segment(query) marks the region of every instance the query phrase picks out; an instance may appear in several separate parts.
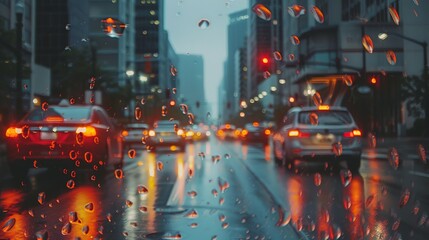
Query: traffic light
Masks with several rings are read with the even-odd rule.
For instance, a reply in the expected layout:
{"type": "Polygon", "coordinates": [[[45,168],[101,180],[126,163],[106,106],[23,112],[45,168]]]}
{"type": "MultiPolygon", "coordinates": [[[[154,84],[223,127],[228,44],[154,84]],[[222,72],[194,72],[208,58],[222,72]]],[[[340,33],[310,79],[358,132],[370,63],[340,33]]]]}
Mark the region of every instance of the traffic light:
{"type": "Polygon", "coordinates": [[[370,75],[367,77],[369,85],[373,87],[379,87],[380,85],[380,76],[376,74],[371,74],[373,75],[370,75]]]}
{"type": "Polygon", "coordinates": [[[258,70],[259,72],[263,72],[270,71],[271,61],[271,59],[267,56],[269,55],[261,55],[258,60],[258,70]]]}

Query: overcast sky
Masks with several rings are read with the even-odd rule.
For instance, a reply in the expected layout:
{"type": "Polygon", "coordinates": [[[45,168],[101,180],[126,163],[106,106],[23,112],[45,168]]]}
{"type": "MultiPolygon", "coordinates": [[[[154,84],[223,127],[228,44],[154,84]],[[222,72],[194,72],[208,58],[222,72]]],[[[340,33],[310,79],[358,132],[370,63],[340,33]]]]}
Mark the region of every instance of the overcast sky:
{"type": "MultiPolygon", "coordinates": [[[[227,52],[226,42],[227,36],[228,14],[241,10],[248,7],[248,0],[165,0],[165,27],[169,34],[169,38],[177,54],[195,54],[202,55],[204,59],[204,71],[206,99],[212,107],[212,116],[217,116],[217,90],[223,76],[223,64],[226,58],[227,52]],[[209,27],[205,29],[199,28],[198,24],[201,19],[208,19],[210,23],[209,27]]],[[[180,75],[180,68],[178,70],[180,75]]]]}

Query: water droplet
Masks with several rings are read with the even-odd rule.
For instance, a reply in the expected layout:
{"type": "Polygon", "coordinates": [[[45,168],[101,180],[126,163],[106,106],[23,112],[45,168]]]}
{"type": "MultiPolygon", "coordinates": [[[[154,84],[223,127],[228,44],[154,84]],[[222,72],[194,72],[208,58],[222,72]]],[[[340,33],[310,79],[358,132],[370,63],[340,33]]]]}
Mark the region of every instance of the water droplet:
{"type": "Polygon", "coordinates": [[[396,219],[392,225],[392,229],[393,231],[397,231],[399,227],[400,223],[400,219],[398,219],[400,218],[396,219]]]}
{"type": "Polygon", "coordinates": [[[218,191],[216,189],[212,189],[212,191],[211,191],[214,197],[217,197],[218,195],[218,191]]]}
{"type": "Polygon", "coordinates": [[[70,176],[74,178],[75,176],[76,178],[76,171],[72,170],[70,174],[70,176]]]}
{"type": "Polygon", "coordinates": [[[212,156],[212,162],[215,163],[219,162],[221,158],[220,157],[219,155],[216,155],[212,156]]]}
{"type": "Polygon", "coordinates": [[[125,202],[127,207],[129,208],[130,207],[133,205],[133,202],[129,200],[126,200],[125,202]]]}
{"type": "Polygon", "coordinates": [[[225,222],[223,222],[222,225],[221,225],[223,229],[225,229],[229,227],[229,223],[225,222]]]}
{"type": "Polygon", "coordinates": [[[288,57],[289,61],[294,61],[295,59],[295,55],[293,54],[289,54],[288,57]]]}
{"type": "Polygon", "coordinates": [[[143,96],[142,99],[141,98],[140,102],[143,106],[146,102],[146,100],[143,96]]]}
{"type": "Polygon", "coordinates": [[[390,6],[389,9],[389,13],[393,21],[396,25],[399,25],[400,19],[400,17],[396,9],[392,6],[390,6]]]}
{"type": "Polygon", "coordinates": [[[315,186],[320,186],[322,182],[322,177],[320,173],[316,173],[314,176],[314,182],[315,186]]]}
{"type": "Polygon", "coordinates": [[[112,38],[118,38],[123,35],[123,33],[125,30],[127,26],[126,24],[116,19],[110,17],[101,20],[103,30],[107,36],[111,37],[112,38]]]}
{"type": "Polygon", "coordinates": [[[317,92],[315,92],[312,97],[313,101],[315,105],[315,106],[319,106],[323,104],[323,101],[321,95],[317,92]]]}
{"type": "Polygon", "coordinates": [[[93,156],[91,152],[85,152],[84,157],[84,159],[87,163],[91,163],[93,159],[93,156]]]}
{"type": "Polygon", "coordinates": [[[303,6],[299,5],[295,5],[297,4],[293,5],[289,7],[288,8],[288,12],[291,17],[298,18],[300,16],[305,14],[305,8],[303,6]]]}
{"type": "Polygon", "coordinates": [[[98,227],[97,232],[102,235],[104,234],[104,228],[102,225],[98,227]]]}
{"type": "Polygon", "coordinates": [[[373,201],[375,197],[373,196],[375,195],[370,195],[366,200],[365,205],[367,209],[373,201]]]}
{"type": "Polygon", "coordinates": [[[82,132],[78,132],[80,133],[76,133],[76,143],[80,145],[83,145],[84,141],[84,136],[82,132]]]}
{"type": "Polygon", "coordinates": [[[413,0],[414,4],[418,6],[419,4],[419,0],[413,0]]]}
{"type": "Polygon", "coordinates": [[[262,4],[255,4],[252,8],[253,12],[260,18],[267,21],[270,21],[272,16],[271,12],[267,7],[262,4]]]}
{"type": "Polygon", "coordinates": [[[74,180],[70,179],[71,180],[68,180],[66,184],[67,188],[72,189],[75,187],[75,183],[74,180]]]}
{"type": "Polygon", "coordinates": [[[338,157],[342,155],[343,150],[343,146],[342,146],[341,142],[337,142],[332,145],[332,150],[334,154],[338,157]]]}
{"type": "Polygon", "coordinates": [[[172,76],[176,76],[178,72],[175,66],[173,65],[171,65],[170,68],[170,73],[172,76]]]}
{"type": "Polygon", "coordinates": [[[373,133],[368,133],[368,143],[370,148],[375,148],[376,146],[377,141],[375,135],[371,134],[373,133]]]}
{"type": "Polygon", "coordinates": [[[106,215],[106,219],[110,222],[112,221],[112,215],[113,214],[109,213],[106,215]]]}
{"type": "Polygon", "coordinates": [[[27,139],[29,137],[30,133],[30,129],[28,125],[26,125],[22,127],[22,131],[21,136],[25,139],[27,139]]]}
{"type": "Polygon", "coordinates": [[[207,19],[201,19],[198,23],[198,27],[201,29],[205,29],[209,27],[210,25],[210,21],[207,19]]]}
{"type": "Polygon", "coordinates": [[[329,210],[324,209],[326,210],[323,210],[322,214],[323,218],[327,224],[330,220],[330,215],[328,211],[329,210]]]}
{"type": "Polygon", "coordinates": [[[230,159],[231,158],[230,154],[225,154],[224,157],[226,159],[230,159]]]}
{"type": "Polygon", "coordinates": [[[164,105],[163,105],[161,110],[161,114],[164,118],[167,114],[167,107],[164,105]]]}
{"type": "Polygon", "coordinates": [[[196,218],[198,217],[198,213],[195,209],[192,209],[184,215],[186,216],[184,217],[189,218],[196,218]]]}
{"type": "Polygon", "coordinates": [[[317,6],[313,6],[312,10],[311,11],[315,20],[320,23],[323,23],[324,21],[324,17],[323,13],[317,6]]]}
{"type": "Polygon", "coordinates": [[[63,235],[67,235],[70,234],[70,233],[72,229],[72,225],[68,222],[64,224],[61,230],[61,234],[63,235]]]}
{"type": "Polygon", "coordinates": [[[5,222],[6,223],[2,226],[2,230],[3,232],[7,232],[11,230],[14,226],[16,222],[16,219],[14,218],[10,218],[9,220],[5,222]]]}
{"type": "Polygon", "coordinates": [[[41,108],[43,111],[47,111],[49,107],[49,104],[47,102],[43,102],[41,106],[41,108]]]}
{"type": "Polygon", "coordinates": [[[194,124],[194,115],[192,113],[188,113],[187,117],[188,115],[188,123],[190,124],[194,124]]]}
{"type": "Polygon", "coordinates": [[[75,99],[74,98],[70,98],[69,102],[71,105],[75,104],[75,99]]]}
{"type": "Polygon", "coordinates": [[[417,200],[414,205],[412,212],[415,216],[416,215],[419,213],[420,209],[420,205],[421,205],[419,201],[417,200]]]}
{"type": "Polygon", "coordinates": [[[91,202],[87,203],[84,207],[85,211],[89,212],[93,212],[94,210],[94,204],[91,202]]]}
{"type": "Polygon", "coordinates": [[[188,113],[188,106],[185,104],[180,104],[180,109],[184,115],[187,115],[188,113]]]}
{"type": "Polygon", "coordinates": [[[346,86],[350,86],[349,87],[353,85],[353,80],[352,76],[348,75],[344,75],[342,78],[344,82],[346,85],[346,86]]]}
{"type": "Polygon", "coordinates": [[[188,174],[189,178],[192,178],[194,174],[194,172],[192,168],[191,167],[188,171],[188,174]]]}
{"type": "Polygon", "coordinates": [[[71,30],[71,24],[66,24],[65,28],[67,31],[71,30]]]}
{"type": "Polygon", "coordinates": [[[229,183],[225,180],[219,177],[218,178],[218,185],[221,192],[223,193],[230,187],[229,183]]]}
{"type": "Polygon", "coordinates": [[[136,120],[138,121],[140,120],[142,116],[142,112],[141,108],[137,106],[136,108],[135,106],[134,115],[136,120]]]}
{"type": "Polygon", "coordinates": [[[38,230],[35,234],[36,238],[36,240],[47,240],[49,239],[49,235],[47,230],[41,230],[39,232],[38,230]]]}
{"type": "Polygon", "coordinates": [[[421,144],[419,144],[418,147],[418,154],[420,158],[420,160],[424,163],[422,164],[427,164],[427,160],[425,147],[421,144]]]}
{"type": "Polygon", "coordinates": [[[347,187],[349,185],[352,180],[352,174],[350,170],[346,169],[342,169],[340,172],[341,181],[344,187],[347,187]]]}
{"type": "Polygon", "coordinates": [[[129,149],[128,153],[128,157],[132,159],[136,157],[136,150],[134,149],[129,149]]]}
{"type": "Polygon", "coordinates": [[[275,51],[273,54],[274,59],[277,61],[282,61],[283,57],[282,59],[282,55],[279,51],[275,51]]]}
{"type": "Polygon", "coordinates": [[[70,223],[74,223],[78,222],[78,217],[77,212],[73,211],[69,212],[69,216],[68,214],[69,218],[68,219],[70,223]]]}
{"type": "Polygon", "coordinates": [[[42,192],[38,193],[38,200],[39,204],[43,205],[46,198],[46,196],[45,192],[42,192]]]}
{"type": "Polygon", "coordinates": [[[223,205],[225,200],[224,199],[222,196],[219,200],[219,204],[222,205],[223,205]]]}
{"type": "Polygon", "coordinates": [[[195,191],[190,191],[186,193],[188,194],[188,196],[192,197],[190,198],[195,198],[197,196],[197,192],[195,191]]]}
{"type": "Polygon", "coordinates": [[[343,199],[343,205],[346,210],[349,209],[350,209],[352,203],[350,198],[351,197],[347,196],[343,199]]]}
{"type": "Polygon", "coordinates": [[[148,192],[148,191],[147,187],[143,185],[139,185],[138,187],[137,185],[137,190],[138,194],[147,194],[148,192]]]}
{"type": "Polygon", "coordinates": [[[123,177],[123,173],[122,169],[116,169],[114,172],[115,177],[118,179],[122,179],[123,177]]]}
{"type": "Polygon", "coordinates": [[[313,125],[318,125],[318,117],[317,113],[313,112],[309,114],[309,120],[312,126],[313,125]]]}
{"type": "Polygon", "coordinates": [[[396,55],[392,50],[390,50],[386,52],[386,56],[387,60],[390,65],[395,65],[397,60],[396,55]]]}
{"type": "Polygon", "coordinates": [[[362,38],[362,44],[365,49],[368,53],[373,53],[374,47],[373,42],[369,35],[364,35],[362,38]]]}
{"type": "Polygon", "coordinates": [[[399,206],[401,208],[405,206],[408,202],[410,198],[410,191],[407,189],[405,189],[402,194],[400,199],[399,206]]]}
{"type": "Polygon", "coordinates": [[[63,49],[66,51],[71,51],[71,47],[69,46],[67,46],[63,49]]]}
{"type": "Polygon", "coordinates": [[[28,209],[28,214],[32,217],[34,217],[34,211],[30,209],[29,211],[28,209]]]}
{"type": "Polygon", "coordinates": [[[271,75],[272,74],[268,71],[264,71],[263,74],[264,79],[268,79],[271,75]]]}
{"type": "Polygon", "coordinates": [[[89,227],[90,226],[86,225],[82,227],[82,232],[85,236],[86,235],[89,233],[89,227]]]}
{"type": "Polygon", "coordinates": [[[162,171],[164,167],[163,163],[160,161],[158,161],[157,164],[157,169],[158,171],[162,171]]]}
{"type": "Polygon", "coordinates": [[[390,149],[388,156],[389,162],[392,167],[396,170],[399,168],[400,162],[399,155],[397,149],[393,147],[393,148],[390,149]]]}
{"type": "Polygon", "coordinates": [[[298,36],[294,35],[293,34],[290,38],[291,43],[294,45],[299,45],[300,44],[300,40],[298,36]]]}

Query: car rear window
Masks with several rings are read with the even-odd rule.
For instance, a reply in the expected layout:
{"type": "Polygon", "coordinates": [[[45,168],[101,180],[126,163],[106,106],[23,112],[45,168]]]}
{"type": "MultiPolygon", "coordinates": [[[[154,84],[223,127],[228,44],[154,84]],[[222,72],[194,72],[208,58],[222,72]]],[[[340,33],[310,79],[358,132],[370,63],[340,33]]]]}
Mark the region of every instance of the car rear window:
{"type": "Polygon", "coordinates": [[[352,123],[352,119],[350,114],[346,111],[335,110],[332,110],[328,111],[304,111],[299,113],[298,118],[298,124],[312,125],[310,121],[310,114],[312,113],[316,113],[318,117],[318,125],[339,125],[350,124],[352,123]]]}
{"type": "Polygon", "coordinates": [[[85,121],[89,119],[90,115],[90,108],[86,107],[50,107],[45,111],[44,111],[40,109],[36,109],[29,113],[24,120],[25,121],[42,121],[47,120],[52,117],[52,118],[61,117],[63,122],[64,121],[85,121]]]}

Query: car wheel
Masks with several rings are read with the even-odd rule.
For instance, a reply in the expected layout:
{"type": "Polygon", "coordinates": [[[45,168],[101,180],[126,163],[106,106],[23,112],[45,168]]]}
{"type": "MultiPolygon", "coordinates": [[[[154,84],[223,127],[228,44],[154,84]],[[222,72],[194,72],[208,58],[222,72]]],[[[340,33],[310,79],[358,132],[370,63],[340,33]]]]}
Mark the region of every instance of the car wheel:
{"type": "Polygon", "coordinates": [[[26,178],[29,170],[26,166],[24,166],[17,164],[10,163],[9,166],[11,174],[14,178],[18,180],[22,180],[26,178]]]}
{"type": "Polygon", "coordinates": [[[360,156],[358,157],[354,157],[350,158],[347,162],[347,165],[350,171],[354,172],[358,172],[360,168],[361,164],[361,158],[360,156]]]}

